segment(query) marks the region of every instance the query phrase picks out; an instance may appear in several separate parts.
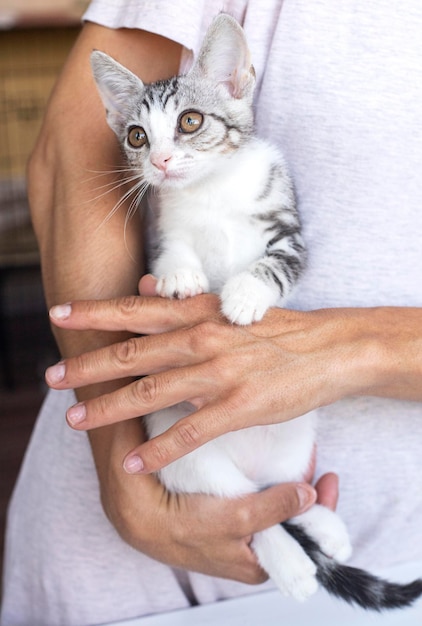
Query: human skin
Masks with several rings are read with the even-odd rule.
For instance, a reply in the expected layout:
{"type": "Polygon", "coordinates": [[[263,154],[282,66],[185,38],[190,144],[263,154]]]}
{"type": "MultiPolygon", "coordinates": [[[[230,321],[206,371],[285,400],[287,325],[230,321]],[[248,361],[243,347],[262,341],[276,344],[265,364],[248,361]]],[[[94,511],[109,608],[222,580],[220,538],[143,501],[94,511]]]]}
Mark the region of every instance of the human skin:
{"type": "MultiPolygon", "coordinates": [[[[90,52],[94,49],[104,50],[148,82],[178,73],[180,45],[151,34],[128,30],[112,30],[88,23],[83,29],[51,97],[42,130],[28,167],[28,188],[32,218],[40,249],[45,293],[48,306],[77,299],[106,299],[135,294],[142,266],[141,225],[136,218],[125,224],[127,205],[107,219],[121,195],[115,171],[122,167],[116,138],[105,122],[105,113],[92,78],[89,63],[90,52]]],[[[119,420],[117,412],[108,424],[90,431],[89,436],[100,484],[102,504],[105,512],[122,538],[132,546],[157,559],[173,565],[250,583],[262,582],[266,578],[249,546],[253,532],[287,519],[310,506],[318,495],[310,485],[280,485],[243,499],[224,502],[207,496],[175,496],[167,493],[153,475],[131,476],[122,470],[122,460],[128,450],[136,448],[146,440],[139,420],[119,420]]],[[[113,333],[99,327],[82,333],[55,326],[54,331],[63,358],[68,359],[85,352],[100,349],[131,337],[124,327],[113,333]]],[[[77,390],[78,400],[88,402],[126,386],[130,378],[102,380],[87,381],[77,390]]],[[[337,496],[336,477],[328,474],[317,486],[320,501],[334,508],[337,496]]]]}
{"type": "Polygon", "coordinates": [[[157,470],[213,438],[226,432],[246,427],[285,421],[348,396],[367,395],[422,401],[422,314],[419,308],[388,307],[349,309],[331,309],[306,312],[271,309],[261,322],[246,327],[232,326],[220,316],[218,299],[208,294],[183,301],[170,301],[152,297],[154,280],[146,277],[141,282],[141,292],[148,297],[99,302],[78,302],[51,310],[52,320],[61,327],[78,328],[126,329],[144,335],[105,349],[64,361],[46,374],[49,384],[59,389],[131,375],[143,377],[115,392],[75,406],[68,410],[68,421],[74,428],[87,429],[158,410],[181,401],[190,401],[196,410],[163,434],[133,450],[126,456],[125,467],[127,471],[148,473],[157,470]]]}

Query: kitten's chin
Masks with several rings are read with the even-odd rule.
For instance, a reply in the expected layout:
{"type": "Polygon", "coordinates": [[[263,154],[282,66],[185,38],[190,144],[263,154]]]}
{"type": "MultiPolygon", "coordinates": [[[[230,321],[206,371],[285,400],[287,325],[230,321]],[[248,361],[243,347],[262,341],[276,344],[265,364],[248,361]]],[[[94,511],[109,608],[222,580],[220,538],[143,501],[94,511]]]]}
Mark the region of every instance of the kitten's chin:
{"type": "Polygon", "coordinates": [[[161,189],[181,189],[189,186],[197,181],[194,177],[186,175],[186,173],[178,172],[166,172],[161,176],[157,177],[153,185],[161,189]]]}
{"type": "Polygon", "coordinates": [[[179,172],[165,171],[161,171],[157,170],[149,173],[144,173],[146,180],[148,180],[148,183],[155,187],[160,188],[166,188],[178,186],[183,186],[186,182],[186,176],[179,172]]]}
{"type": "Polygon", "coordinates": [[[185,176],[177,175],[173,175],[167,174],[161,178],[160,182],[155,183],[155,187],[156,186],[162,189],[178,189],[188,186],[189,182],[185,176]]]}

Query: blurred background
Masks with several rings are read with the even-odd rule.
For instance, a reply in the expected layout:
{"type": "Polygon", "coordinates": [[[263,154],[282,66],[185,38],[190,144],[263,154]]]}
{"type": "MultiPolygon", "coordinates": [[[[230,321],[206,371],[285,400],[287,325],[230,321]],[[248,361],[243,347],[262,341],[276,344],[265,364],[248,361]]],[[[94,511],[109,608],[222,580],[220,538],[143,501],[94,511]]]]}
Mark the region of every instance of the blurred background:
{"type": "Polygon", "coordinates": [[[39,131],[47,101],[54,82],[80,29],[80,18],[89,1],[77,0],[0,0],[0,564],[3,553],[4,525],[7,505],[36,416],[46,392],[43,377],[44,369],[59,357],[50,330],[43,294],[36,241],[31,226],[26,195],[25,171],[26,163],[39,131]]]}

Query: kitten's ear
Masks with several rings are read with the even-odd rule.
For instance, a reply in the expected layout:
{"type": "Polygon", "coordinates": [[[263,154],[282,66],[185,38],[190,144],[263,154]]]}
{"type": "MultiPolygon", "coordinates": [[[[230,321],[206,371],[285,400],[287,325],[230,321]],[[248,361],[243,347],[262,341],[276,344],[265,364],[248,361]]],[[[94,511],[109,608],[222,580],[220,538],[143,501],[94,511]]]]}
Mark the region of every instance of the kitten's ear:
{"type": "Polygon", "coordinates": [[[106,110],[108,124],[118,135],[125,126],[129,112],[133,109],[134,101],[139,99],[145,84],[139,78],[108,55],[99,51],[93,51],[91,54],[91,65],[95,81],[97,85],[101,99],[106,110]]]}
{"type": "Polygon", "coordinates": [[[227,14],[220,14],[212,22],[205,36],[198,58],[191,71],[226,87],[231,95],[235,98],[242,98],[252,94],[255,86],[255,72],[251,63],[250,54],[243,30],[236,20],[227,14]]]}

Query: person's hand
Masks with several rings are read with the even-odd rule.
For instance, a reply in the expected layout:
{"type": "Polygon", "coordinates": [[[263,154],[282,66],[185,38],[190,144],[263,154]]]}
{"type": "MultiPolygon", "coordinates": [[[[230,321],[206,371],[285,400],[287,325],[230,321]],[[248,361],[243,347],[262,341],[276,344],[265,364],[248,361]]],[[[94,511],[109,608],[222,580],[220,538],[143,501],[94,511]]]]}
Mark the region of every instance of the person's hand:
{"type": "MultiPolygon", "coordinates": [[[[314,489],[306,483],[277,485],[258,493],[232,500],[203,495],[174,495],[167,492],[153,475],[129,475],[122,470],[120,459],[128,443],[137,438],[136,429],[140,430],[139,420],[133,420],[131,430],[125,429],[124,434],[113,441],[113,449],[105,451],[108,462],[106,473],[101,476],[102,500],[105,512],[123,539],[133,547],[153,558],[170,565],[251,584],[263,582],[267,577],[258,564],[255,556],[250,547],[251,538],[254,533],[297,515],[311,506],[317,497],[319,502],[334,510],[338,494],[337,477],[333,474],[328,474],[321,478],[314,489]]],[[[312,467],[306,479],[311,480],[312,467]]]]}
{"type": "Polygon", "coordinates": [[[155,559],[170,565],[251,584],[263,582],[267,577],[258,564],[255,556],[249,546],[254,533],[292,517],[305,510],[313,500],[312,490],[290,484],[278,485],[262,492],[234,500],[224,500],[211,496],[199,495],[169,494],[153,476],[129,476],[120,469],[114,476],[116,483],[106,492],[115,494],[111,507],[104,505],[113,524],[124,540],[137,549],[155,559]],[[128,485],[129,481],[138,483],[128,485]]]}
{"type": "MultiPolygon", "coordinates": [[[[88,429],[145,414],[184,401],[192,403],[196,410],[160,436],[139,446],[126,460],[126,468],[131,471],[155,471],[206,442],[226,432],[254,425],[275,423],[288,420],[352,394],[380,395],[418,399],[421,394],[420,373],[420,352],[417,347],[421,331],[421,317],[419,309],[332,309],[302,312],[272,308],[261,322],[246,327],[232,326],[221,317],[217,296],[204,295],[180,301],[147,296],[105,301],[76,302],[51,309],[51,320],[62,328],[81,329],[90,328],[148,334],[64,361],[47,371],[46,378],[50,386],[61,389],[132,376],[145,376],[113,393],[80,403],[68,410],[67,419],[74,428],[88,429]]],[[[141,280],[141,292],[153,293],[152,278],[141,280]]]]}

